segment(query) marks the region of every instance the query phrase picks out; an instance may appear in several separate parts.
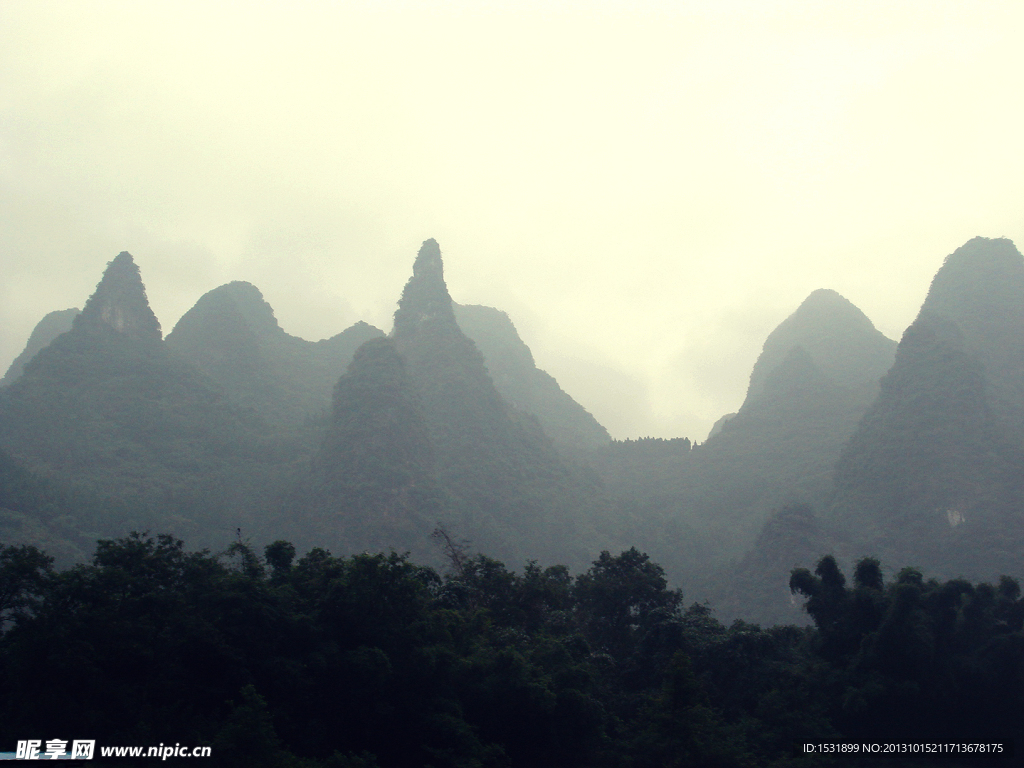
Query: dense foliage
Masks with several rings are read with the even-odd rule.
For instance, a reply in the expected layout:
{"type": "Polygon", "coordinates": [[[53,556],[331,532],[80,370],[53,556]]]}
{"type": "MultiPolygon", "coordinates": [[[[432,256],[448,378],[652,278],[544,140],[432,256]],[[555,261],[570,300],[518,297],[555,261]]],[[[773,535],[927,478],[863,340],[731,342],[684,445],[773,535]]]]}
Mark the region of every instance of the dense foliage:
{"type": "Polygon", "coordinates": [[[518,573],[483,555],[471,555],[440,530],[450,564],[444,576],[395,553],[338,558],[318,548],[297,559],[293,545],[279,540],[258,554],[241,540],[219,555],[185,551],[181,540],[142,534],[99,542],[91,563],[55,573],[48,557],[32,547],[2,547],[0,562],[0,745],[26,738],[93,738],[102,744],[211,744],[217,765],[260,766],[749,766],[805,764],[794,748],[804,742],[900,739],[1006,739],[1018,735],[1024,677],[1024,606],[1016,583],[1006,578],[998,586],[929,582],[910,569],[886,586],[877,561],[859,562],[851,589],[831,557],[791,576],[818,628],[722,626],[703,605],[684,608],[681,593],[668,588],[661,568],[636,549],[601,556],[576,578],[563,566],[541,567],[531,561],[518,573]]]}

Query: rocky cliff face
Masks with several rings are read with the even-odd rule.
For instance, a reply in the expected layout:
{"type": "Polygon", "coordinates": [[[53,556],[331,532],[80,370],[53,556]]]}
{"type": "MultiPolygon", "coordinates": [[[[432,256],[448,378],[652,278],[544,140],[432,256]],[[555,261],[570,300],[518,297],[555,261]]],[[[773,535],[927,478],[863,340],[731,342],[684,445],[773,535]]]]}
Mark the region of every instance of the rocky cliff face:
{"type": "Polygon", "coordinates": [[[99,284],[74,322],[76,328],[89,329],[110,328],[127,337],[143,341],[158,342],[162,339],[160,324],[149,305],[140,272],[131,255],[126,251],[121,253],[109,263],[99,284]]]}

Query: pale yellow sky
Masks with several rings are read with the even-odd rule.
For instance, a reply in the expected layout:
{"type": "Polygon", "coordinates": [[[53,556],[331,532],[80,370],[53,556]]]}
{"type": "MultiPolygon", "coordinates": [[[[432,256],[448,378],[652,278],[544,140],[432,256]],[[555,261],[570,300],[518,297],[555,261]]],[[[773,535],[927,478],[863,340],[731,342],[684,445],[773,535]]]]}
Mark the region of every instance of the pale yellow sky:
{"type": "Polygon", "coordinates": [[[362,319],[386,329],[421,240],[439,239],[454,299],[504,308],[545,369],[617,436],[685,435],[701,440],[716,417],[738,407],[763,338],[815,288],[834,288],[860,307],[885,334],[897,339],[912,319],[942,258],[974,235],[1007,236],[1024,245],[1024,4],[939,2],[242,3],[1,1],[0,28],[0,366],[5,369],[43,313],[84,303],[108,260],[125,248],[135,255],[165,333],[203,292],[232,279],[250,280],[262,290],[287,332],[316,340],[362,319]]]}

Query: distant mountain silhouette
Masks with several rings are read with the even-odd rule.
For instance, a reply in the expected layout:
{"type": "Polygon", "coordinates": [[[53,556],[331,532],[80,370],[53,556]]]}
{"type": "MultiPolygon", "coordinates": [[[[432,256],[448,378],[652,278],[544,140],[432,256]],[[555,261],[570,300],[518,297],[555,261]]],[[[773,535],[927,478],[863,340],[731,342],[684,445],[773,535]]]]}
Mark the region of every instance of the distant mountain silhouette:
{"type": "Polygon", "coordinates": [[[616,441],[537,364],[507,315],[494,308],[454,305],[446,284],[440,248],[433,239],[422,243],[388,335],[362,322],[323,342],[309,342],[285,333],[257,287],[234,282],[207,292],[164,339],[138,268],[126,251],[112,260],[82,311],[69,310],[44,317],[0,388],[0,540],[43,544],[67,561],[81,557],[90,540],[147,528],[187,537],[193,546],[219,546],[240,536],[333,548],[336,554],[393,548],[436,563],[441,555],[430,534],[439,523],[454,541],[518,567],[529,558],[583,568],[603,549],[642,547],[695,600],[711,597],[727,616],[789,622],[795,609],[781,581],[787,570],[833,550],[844,561],[870,554],[899,567],[912,564],[943,577],[1024,576],[1024,260],[1009,240],[975,238],[946,258],[919,313],[897,347],[835,291],[815,291],[767,337],[740,410],[721,419],[701,446],[684,437],[616,441]]]}
{"type": "MultiPolygon", "coordinates": [[[[832,471],[841,450],[878,391],[878,381],[893,361],[895,343],[882,335],[861,311],[833,290],[817,290],[769,335],[751,374],[747,397],[738,413],[719,421],[706,442],[677,457],[668,456],[624,470],[624,461],[603,463],[603,473],[624,509],[630,509],[646,530],[652,557],[666,564],[689,590],[707,590],[718,579],[713,570],[744,554],[755,542],[774,509],[795,504],[821,508],[828,500],[832,489],[832,471]]],[[[730,600],[739,604],[745,597],[730,592],[730,600]]],[[[763,562],[775,562],[785,554],[776,553],[763,562]]]]}
{"type": "Polygon", "coordinates": [[[1024,260],[1010,241],[975,238],[950,255],[936,275],[918,317],[902,337],[893,368],[882,382],[880,394],[844,450],[836,469],[836,498],[832,512],[833,522],[843,533],[851,557],[876,553],[891,562],[912,563],[944,575],[991,579],[1003,572],[1021,573],[1020,554],[1024,540],[1021,479],[1024,475],[1021,417],[1024,391],[1021,362],[1024,358],[1024,260]]]}
{"type": "Polygon", "coordinates": [[[149,306],[139,269],[126,251],[110,262],[98,286],[69,330],[37,353],[14,383],[0,391],[0,445],[32,472],[69,481],[85,492],[129,502],[135,521],[111,520],[102,533],[123,532],[123,525],[147,527],[157,523],[184,533],[208,532],[214,517],[238,509],[253,510],[267,474],[260,469],[269,458],[267,440],[257,424],[246,422],[231,410],[217,388],[197,370],[170,352],[162,341],[159,323],[149,306]]]}
{"type": "MultiPolygon", "coordinates": [[[[747,397],[736,415],[721,425],[717,433],[704,444],[694,458],[698,465],[711,465],[724,484],[742,474],[760,487],[759,496],[766,490],[818,504],[825,501],[831,486],[831,471],[843,446],[878,393],[879,381],[893,363],[896,343],[882,335],[862,312],[837,292],[823,289],[812,292],[799,308],[769,335],[751,374],[747,397]]],[[[775,504],[785,500],[776,494],[775,504]]]]}
{"type": "Polygon", "coordinates": [[[24,349],[12,363],[4,376],[0,381],[0,387],[10,384],[22,374],[25,366],[37,353],[51,342],[58,336],[70,330],[74,319],[81,311],[76,308],[54,311],[44,316],[33,330],[24,349]]]}
{"type": "MultiPolygon", "coordinates": [[[[343,531],[366,528],[361,521],[374,514],[386,529],[404,530],[415,538],[402,542],[407,548],[422,544],[421,535],[430,517],[452,527],[454,536],[470,539],[474,548],[516,563],[528,557],[556,558],[581,564],[592,555],[595,541],[591,523],[599,503],[594,501],[595,489],[573,476],[536,420],[507,405],[495,387],[478,347],[460,329],[445,281],[439,245],[427,239],[420,250],[396,311],[393,329],[387,340],[373,340],[362,347],[336,388],[333,423],[315,465],[314,486],[320,488],[319,499],[310,504],[329,519],[314,522],[319,529],[343,531]],[[341,501],[329,489],[333,487],[343,495],[341,501]]],[[[369,535],[347,546],[369,546],[369,535]]]]}
{"type": "Polygon", "coordinates": [[[1024,441],[1024,291],[1024,261],[1012,241],[1004,238],[993,239],[978,237],[966,243],[947,258],[935,277],[918,317],[918,322],[936,327],[945,319],[953,324],[962,337],[964,348],[977,358],[984,370],[988,398],[995,416],[1016,434],[1015,439],[1024,441]]]}
{"type": "Polygon", "coordinates": [[[308,417],[324,415],[330,408],[332,389],[361,343],[384,333],[362,321],[329,339],[313,343],[288,334],[279,326],[272,309],[255,286],[244,282],[232,282],[208,292],[178,322],[166,340],[169,346],[220,385],[231,402],[238,406],[250,408],[272,423],[297,423],[308,417]]]}
{"type": "Polygon", "coordinates": [[[742,409],[748,410],[766,395],[768,376],[782,364],[796,347],[802,348],[825,377],[836,384],[849,389],[867,388],[874,395],[877,391],[878,382],[892,364],[896,344],[875,329],[870,320],[853,304],[832,289],[818,289],[810,294],[792,315],[782,322],[766,339],[761,353],[752,371],[746,400],[742,409]]]}
{"type": "Polygon", "coordinates": [[[553,377],[537,367],[530,349],[521,339],[507,314],[491,307],[454,304],[454,312],[459,326],[483,354],[488,371],[495,387],[507,403],[537,418],[545,432],[558,446],[569,449],[592,449],[607,444],[610,439],[606,429],[582,406],[564,392],[553,377]]]}

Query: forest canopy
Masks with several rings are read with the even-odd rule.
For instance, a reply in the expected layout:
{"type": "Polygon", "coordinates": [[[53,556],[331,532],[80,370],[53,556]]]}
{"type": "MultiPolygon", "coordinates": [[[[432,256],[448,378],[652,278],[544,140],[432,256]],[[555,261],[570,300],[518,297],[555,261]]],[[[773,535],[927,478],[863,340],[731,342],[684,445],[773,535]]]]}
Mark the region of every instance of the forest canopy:
{"type": "Polygon", "coordinates": [[[191,552],[172,536],[136,533],[121,539],[99,541],[91,562],[60,572],[38,548],[0,547],[0,744],[55,734],[96,739],[100,743],[187,743],[212,746],[217,765],[234,766],[685,766],[822,764],[796,755],[802,742],[999,741],[1018,738],[1024,694],[1024,607],[1017,582],[1007,578],[995,585],[931,580],[908,568],[886,584],[877,560],[858,561],[850,584],[831,555],[791,575],[792,590],[805,597],[814,628],[719,623],[705,604],[684,605],[683,594],[668,587],[662,568],[637,549],[601,554],[587,570],[573,577],[567,568],[527,562],[518,572],[482,554],[472,554],[447,537],[449,565],[442,573],[393,552],[337,557],[317,547],[298,558],[292,544],[278,540],[259,553],[241,538],[221,553],[191,552]]]}

